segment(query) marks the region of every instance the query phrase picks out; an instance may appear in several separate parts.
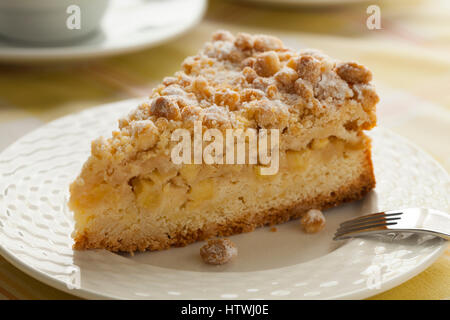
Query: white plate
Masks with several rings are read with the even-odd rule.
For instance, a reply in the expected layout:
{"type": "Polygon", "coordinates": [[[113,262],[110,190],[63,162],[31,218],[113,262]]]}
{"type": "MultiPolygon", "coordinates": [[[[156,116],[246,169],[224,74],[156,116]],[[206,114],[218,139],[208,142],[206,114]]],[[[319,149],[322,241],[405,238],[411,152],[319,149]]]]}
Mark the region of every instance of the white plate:
{"type": "Polygon", "coordinates": [[[72,217],[66,206],[69,184],[76,176],[89,153],[91,139],[100,135],[108,136],[117,125],[117,118],[136,106],[137,100],[130,100],[103,106],[59,119],[29,134],[12,145],[0,155],[0,252],[8,261],[32,276],[54,287],[85,298],[107,298],[210,299],[233,298],[245,299],[278,298],[296,299],[365,298],[400,284],[425,269],[445,250],[446,244],[442,239],[412,236],[403,240],[356,239],[345,242],[333,242],[332,236],[338,224],[346,219],[367,213],[389,209],[416,206],[428,207],[448,211],[449,177],[443,169],[427,155],[390,131],[379,128],[370,133],[374,140],[373,157],[377,182],[376,190],[360,201],[326,211],[327,225],[322,233],[307,236],[300,229],[298,220],[278,226],[278,232],[270,232],[268,228],[262,228],[254,232],[231,237],[239,249],[238,259],[231,264],[217,267],[204,265],[199,258],[200,243],[160,252],[139,253],[133,256],[116,254],[101,250],[81,251],[74,252],[71,248],[72,217]],[[80,287],[71,290],[71,283],[80,287]]]}
{"type": "Polygon", "coordinates": [[[83,41],[76,42],[63,46],[52,46],[48,47],[25,45],[0,38],[0,60],[15,61],[33,61],[90,58],[129,52],[146,47],[151,47],[168,40],[184,32],[196,24],[202,17],[206,8],[206,0],[166,0],[162,1],[122,0],[111,0],[111,4],[106,13],[100,29],[95,35],[83,41]]]}

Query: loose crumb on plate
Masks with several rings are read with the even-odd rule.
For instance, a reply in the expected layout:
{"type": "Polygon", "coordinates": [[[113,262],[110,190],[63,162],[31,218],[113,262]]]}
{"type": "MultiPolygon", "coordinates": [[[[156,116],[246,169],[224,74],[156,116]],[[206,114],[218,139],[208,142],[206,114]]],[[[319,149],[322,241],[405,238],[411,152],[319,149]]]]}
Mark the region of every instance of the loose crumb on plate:
{"type": "Polygon", "coordinates": [[[325,218],[323,214],[320,210],[314,209],[312,209],[303,215],[300,221],[303,228],[307,233],[316,233],[324,229],[326,222],[325,218]]]}
{"type": "Polygon", "coordinates": [[[275,227],[273,227],[269,230],[272,232],[277,232],[277,228],[275,227]]]}
{"type": "Polygon", "coordinates": [[[236,246],[231,240],[227,239],[216,239],[210,240],[205,245],[201,247],[200,251],[200,255],[204,262],[208,264],[219,265],[227,263],[234,259],[237,255],[238,251],[236,246]]]}

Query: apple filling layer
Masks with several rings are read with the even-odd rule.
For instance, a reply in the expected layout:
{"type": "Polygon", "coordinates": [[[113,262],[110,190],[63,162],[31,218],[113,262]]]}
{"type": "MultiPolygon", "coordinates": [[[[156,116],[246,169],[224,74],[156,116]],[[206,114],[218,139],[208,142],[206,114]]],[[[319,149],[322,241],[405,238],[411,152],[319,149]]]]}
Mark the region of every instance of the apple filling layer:
{"type": "Polygon", "coordinates": [[[230,221],[236,221],[248,216],[280,208],[292,207],[292,202],[300,205],[302,209],[316,206],[309,199],[322,198],[333,198],[338,190],[355,182],[368,170],[360,165],[371,166],[367,161],[368,141],[363,135],[358,143],[352,143],[333,137],[326,139],[313,140],[306,148],[300,151],[288,151],[280,153],[280,165],[278,173],[274,175],[261,175],[259,165],[184,165],[180,168],[170,165],[150,169],[148,173],[131,178],[127,186],[129,193],[121,198],[114,194],[114,188],[107,185],[99,186],[90,193],[90,201],[85,208],[77,211],[77,228],[95,233],[106,232],[109,237],[129,232],[141,232],[148,233],[148,228],[152,229],[152,237],[166,237],[176,230],[190,231],[200,229],[204,230],[208,221],[214,220],[218,224],[226,224],[230,221]],[[117,221],[118,229],[96,231],[112,219],[117,221]],[[107,208],[107,204],[117,208],[120,201],[127,202],[122,206],[133,210],[121,210],[117,212],[107,208]],[[103,214],[89,215],[89,207],[98,213],[98,205],[105,209],[103,214]]]}

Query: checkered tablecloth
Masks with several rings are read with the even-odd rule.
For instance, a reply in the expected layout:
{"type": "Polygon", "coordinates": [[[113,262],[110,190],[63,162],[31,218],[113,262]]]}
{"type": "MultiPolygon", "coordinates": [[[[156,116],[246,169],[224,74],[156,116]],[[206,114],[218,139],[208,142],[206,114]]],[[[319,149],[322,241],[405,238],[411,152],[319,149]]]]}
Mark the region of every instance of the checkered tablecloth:
{"type": "MultiPolygon", "coordinates": [[[[175,72],[186,55],[194,54],[215,29],[227,29],[233,32],[267,33],[281,37],[289,46],[319,48],[331,56],[344,60],[356,60],[372,69],[381,99],[378,115],[380,125],[389,127],[429,152],[446,170],[450,172],[450,1],[444,0],[414,1],[389,1],[381,3],[381,30],[367,30],[367,5],[326,8],[281,9],[272,7],[258,7],[237,2],[215,0],[210,2],[206,16],[198,26],[181,37],[158,47],[137,52],[98,60],[50,65],[20,65],[0,64],[0,150],[22,135],[47,122],[64,115],[104,103],[135,97],[146,96],[154,85],[164,77],[175,72]]],[[[395,288],[372,298],[376,299],[450,299],[450,251],[448,251],[427,269],[412,279],[395,288]]],[[[45,285],[20,271],[0,257],[0,299],[70,299],[74,297],[45,285]]]]}

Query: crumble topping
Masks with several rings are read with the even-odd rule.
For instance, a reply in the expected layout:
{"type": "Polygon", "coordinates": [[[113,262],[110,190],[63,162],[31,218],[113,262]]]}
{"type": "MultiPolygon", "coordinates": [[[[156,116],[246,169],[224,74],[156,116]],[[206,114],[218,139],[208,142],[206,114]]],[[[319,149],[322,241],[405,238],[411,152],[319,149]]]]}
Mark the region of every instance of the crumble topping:
{"type": "MultiPolygon", "coordinates": [[[[146,151],[156,147],[162,150],[167,146],[167,133],[179,128],[192,128],[195,121],[202,121],[204,127],[222,130],[229,128],[279,128],[283,133],[281,137],[281,147],[285,149],[296,149],[309,142],[301,140],[302,135],[306,141],[307,132],[312,126],[323,127],[333,122],[337,123],[344,113],[354,115],[355,106],[360,108],[362,117],[351,128],[369,129],[376,124],[375,106],[379,99],[370,81],[372,77],[371,72],[363,66],[353,62],[337,62],[319,51],[308,49],[297,52],[284,46],[281,40],[271,36],[240,33],[235,36],[226,31],[219,31],[213,34],[211,42],[207,42],[197,55],[186,58],[182,64],[182,70],[163,80],[161,84],[153,90],[148,100],[119,122],[119,130],[106,143],[106,147],[112,155],[127,151],[125,145],[131,141],[127,138],[143,132],[154,137],[144,137],[145,142],[135,144],[127,156],[132,157],[139,151],[146,151]],[[142,131],[137,130],[144,125],[152,130],[142,131]]],[[[342,138],[356,137],[356,130],[347,134],[342,126],[342,138]]]]}
{"type": "Polygon", "coordinates": [[[179,120],[181,117],[180,110],[176,99],[172,98],[174,96],[160,96],[153,100],[150,109],[150,114],[151,114],[159,118],[160,117],[166,118],[169,120],[179,120]]]}
{"type": "Polygon", "coordinates": [[[224,264],[229,262],[237,257],[238,250],[235,245],[231,240],[227,239],[217,239],[213,240],[209,240],[205,245],[201,247],[200,252],[201,257],[205,263],[209,264],[218,265],[224,264]]]}
{"type": "Polygon", "coordinates": [[[322,211],[316,209],[312,209],[308,211],[302,216],[302,217],[300,221],[303,228],[307,233],[316,233],[322,230],[325,226],[326,221],[322,211]]]}
{"type": "Polygon", "coordinates": [[[351,62],[347,63],[341,63],[337,65],[336,70],[337,73],[341,78],[350,83],[369,83],[372,79],[372,75],[370,71],[363,66],[358,64],[355,62],[351,62]]]}

